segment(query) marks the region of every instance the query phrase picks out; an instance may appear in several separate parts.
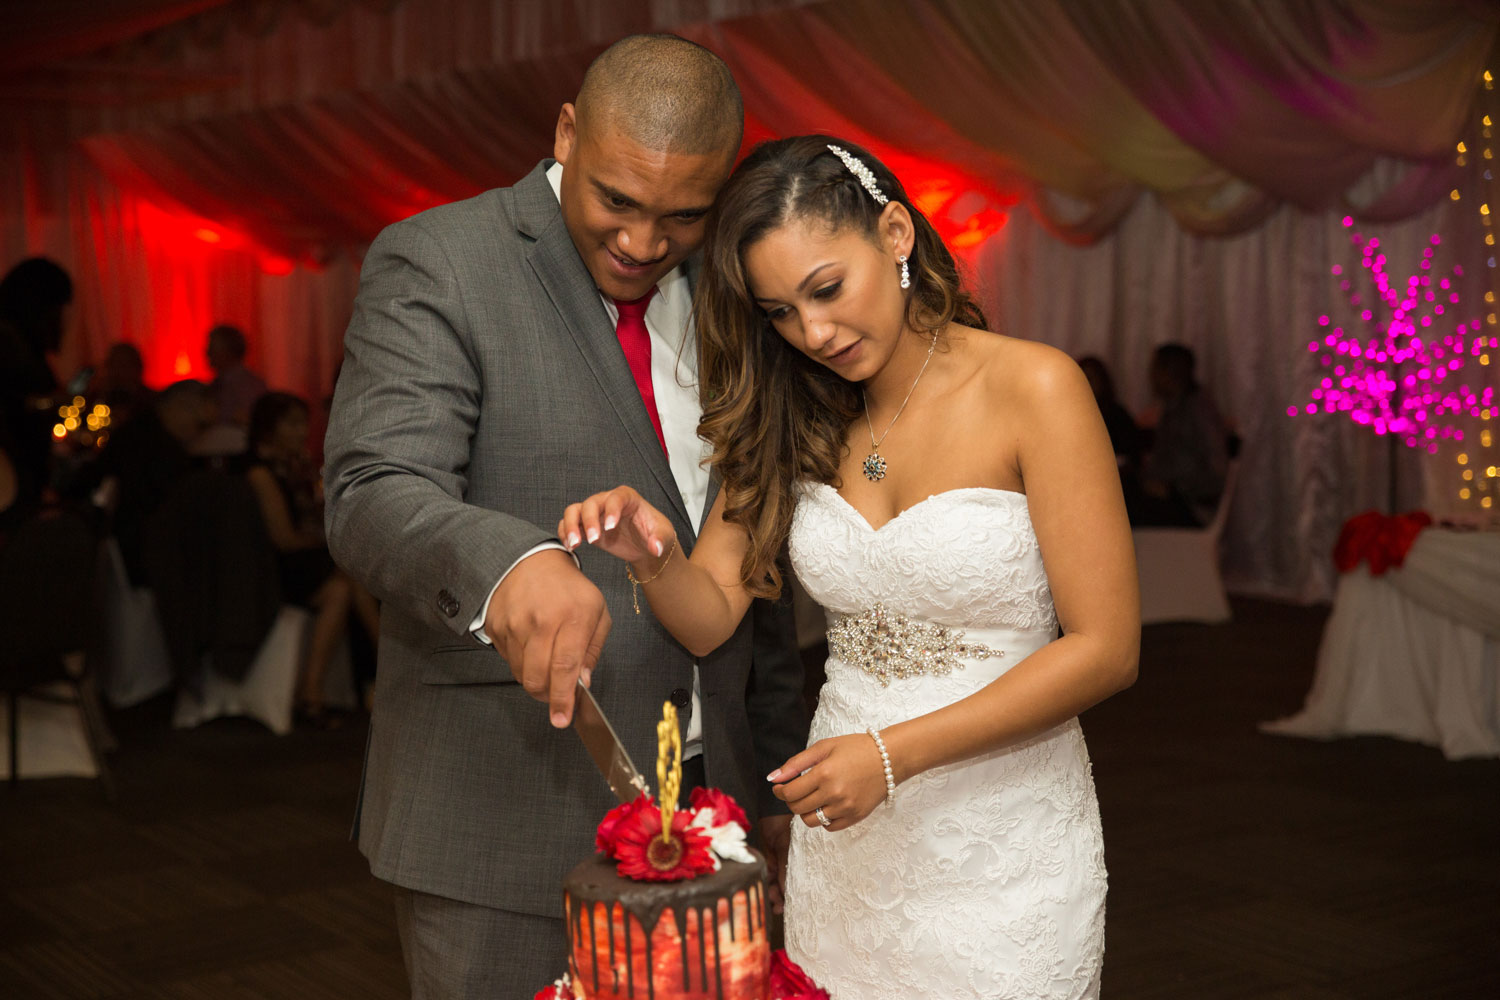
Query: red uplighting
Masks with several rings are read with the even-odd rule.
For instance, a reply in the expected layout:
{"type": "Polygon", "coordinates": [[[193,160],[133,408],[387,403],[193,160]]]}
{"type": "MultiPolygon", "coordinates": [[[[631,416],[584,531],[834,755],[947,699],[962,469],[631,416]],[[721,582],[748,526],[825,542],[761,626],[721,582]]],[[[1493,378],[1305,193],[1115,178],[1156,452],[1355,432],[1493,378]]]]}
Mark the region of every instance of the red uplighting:
{"type": "Polygon", "coordinates": [[[959,251],[972,250],[1000,230],[1008,219],[1008,210],[1020,200],[1018,195],[1006,193],[948,164],[921,159],[901,152],[892,151],[882,153],[882,158],[901,180],[913,205],[927,217],[939,234],[952,249],[959,251]]]}

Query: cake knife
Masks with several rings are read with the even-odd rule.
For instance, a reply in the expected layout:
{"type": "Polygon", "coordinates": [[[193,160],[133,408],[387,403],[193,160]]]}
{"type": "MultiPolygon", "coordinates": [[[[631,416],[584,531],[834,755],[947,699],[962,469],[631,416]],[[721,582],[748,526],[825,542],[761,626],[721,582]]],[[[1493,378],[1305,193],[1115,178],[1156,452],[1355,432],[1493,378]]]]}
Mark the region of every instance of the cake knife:
{"type": "Polygon", "coordinates": [[[636,768],[623,745],[587,687],[580,681],[577,686],[573,724],[590,756],[605,778],[614,794],[622,803],[632,801],[642,792],[649,792],[645,781],[636,768]]]}

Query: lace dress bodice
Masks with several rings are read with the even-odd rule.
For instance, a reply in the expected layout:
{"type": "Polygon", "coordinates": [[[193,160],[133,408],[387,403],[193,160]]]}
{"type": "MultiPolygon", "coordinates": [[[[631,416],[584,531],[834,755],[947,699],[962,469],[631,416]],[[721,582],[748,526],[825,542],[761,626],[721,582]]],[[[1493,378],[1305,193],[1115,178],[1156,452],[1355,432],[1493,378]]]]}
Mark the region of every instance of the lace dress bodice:
{"type": "MultiPolygon", "coordinates": [[[[794,822],[786,901],[787,951],[836,1000],[906,1000],[915,996],[1064,1000],[1097,997],[1102,956],[1105,879],[1102,838],[1086,748],[1076,718],[1024,742],[915,776],[898,786],[894,800],[849,829],[833,833],[794,822]]],[[[959,489],[930,496],[876,530],[829,485],[801,483],[788,545],[797,579],[835,622],[879,608],[897,620],[936,625],[956,643],[981,644],[996,655],[963,660],[950,672],[878,676],[869,666],[830,656],[809,741],[885,727],[941,709],[990,683],[1057,636],[1057,617],[1024,494],[989,489],[959,489]]]]}
{"type": "Polygon", "coordinates": [[[793,564],[800,582],[828,613],[856,613],[877,604],[916,619],[959,627],[1053,630],[1058,622],[1024,494],[984,488],[965,488],[932,495],[875,530],[831,485],[803,482],[789,540],[793,564]]]}

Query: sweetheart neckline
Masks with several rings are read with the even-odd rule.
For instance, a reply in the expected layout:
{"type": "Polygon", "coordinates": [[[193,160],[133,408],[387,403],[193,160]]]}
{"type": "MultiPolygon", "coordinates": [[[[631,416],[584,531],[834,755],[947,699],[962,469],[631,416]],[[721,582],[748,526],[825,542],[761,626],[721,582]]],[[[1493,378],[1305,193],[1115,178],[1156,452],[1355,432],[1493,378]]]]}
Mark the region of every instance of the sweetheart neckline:
{"type": "Polygon", "coordinates": [[[877,528],[836,489],[830,483],[814,482],[813,486],[820,487],[833,495],[846,510],[853,514],[862,525],[873,534],[878,534],[911,512],[932,501],[957,494],[970,493],[984,493],[1019,498],[1025,502],[1026,494],[1016,491],[987,487],[959,487],[933,493],[901,510],[877,528]]]}

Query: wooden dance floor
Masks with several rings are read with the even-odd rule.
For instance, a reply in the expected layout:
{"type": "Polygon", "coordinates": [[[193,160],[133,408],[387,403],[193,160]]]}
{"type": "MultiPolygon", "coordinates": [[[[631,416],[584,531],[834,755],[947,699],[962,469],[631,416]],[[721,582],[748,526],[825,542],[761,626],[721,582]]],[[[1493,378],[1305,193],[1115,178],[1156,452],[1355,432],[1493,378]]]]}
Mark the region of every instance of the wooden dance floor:
{"type": "MultiPolygon", "coordinates": [[[[1111,883],[1104,995],[1109,1000],[1339,1000],[1495,998],[1500,991],[1500,760],[1448,761],[1435,749],[1375,737],[1324,743],[1262,735],[1255,725],[1297,710],[1308,687],[1325,610],[1236,600],[1233,624],[1148,627],[1138,686],[1084,716],[1102,806],[1111,883]]],[[[197,1000],[400,998],[406,993],[389,897],[347,839],[364,741],[364,724],[279,738],[253,723],[226,719],[180,733],[169,728],[170,705],[159,701],[111,717],[121,746],[112,759],[121,795],[108,806],[92,782],[80,779],[28,780],[14,794],[0,788],[0,997],[108,1000],[161,997],[197,1000]]]]}

